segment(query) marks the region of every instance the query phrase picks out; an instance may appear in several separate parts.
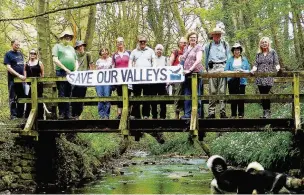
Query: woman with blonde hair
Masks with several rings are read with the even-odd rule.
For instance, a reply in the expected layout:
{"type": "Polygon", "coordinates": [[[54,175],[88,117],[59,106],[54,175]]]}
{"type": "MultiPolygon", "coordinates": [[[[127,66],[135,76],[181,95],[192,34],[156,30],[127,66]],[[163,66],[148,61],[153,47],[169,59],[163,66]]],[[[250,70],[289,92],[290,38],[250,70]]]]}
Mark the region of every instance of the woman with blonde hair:
{"type": "MultiPolygon", "coordinates": [[[[99,52],[99,54],[100,58],[96,61],[96,68],[97,70],[106,69],[111,69],[112,67],[112,59],[113,58],[109,57],[109,53],[110,53],[108,48],[101,48],[99,52]]],[[[110,102],[98,102],[98,112],[100,116],[101,119],[109,119],[110,113],[110,109],[111,105],[110,102]]],[[[107,97],[111,96],[111,85],[99,85],[101,86],[96,86],[96,91],[98,96],[101,97],[107,97]]]]}
{"type": "MultiPolygon", "coordinates": [[[[29,59],[26,63],[24,67],[24,75],[26,78],[33,77],[44,77],[44,66],[42,62],[40,61],[39,60],[38,55],[38,51],[34,49],[31,49],[29,53],[29,59]]],[[[38,114],[37,118],[40,119],[44,118],[43,117],[43,105],[44,104],[40,103],[38,105],[38,114]]],[[[37,89],[38,95],[38,97],[42,97],[43,91],[43,83],[38,83],[37,89]]],[[[32,107],[30,103],[27,103],[26,106],[25,117],[27,118],[29,115],[32,107]]],[[[31,91],[30,92],[29,90],[27,98],[31,98],[31,91]]],[[[29,83],[28,83],[29,85],[31,84],[29,83]]]]}
{"type": "MultiPolygon", "coordinates": [[[[279,59],[278,61],[278,56],[275,50],[271,48],[271,43],[269,38],[267,37],[262,37],[260,41],[259,42],[259,47],[253,67],[251,71],[252,73],[257,72],[269,73],[270,72],[277,72],[280,70],[279,59]]],[[[274,79],[271,77],[267,77],[265,78],[256,78],[256,83],[259,89],[261,95],[262,94],[268,94],[270,90],[274,84],[274,79]]],[[[264,99],[266,100],[262,100],[263,114],[260,118],[269,118],[271,117],[270,104],[270,100],[268,99],[264,99]]]]}

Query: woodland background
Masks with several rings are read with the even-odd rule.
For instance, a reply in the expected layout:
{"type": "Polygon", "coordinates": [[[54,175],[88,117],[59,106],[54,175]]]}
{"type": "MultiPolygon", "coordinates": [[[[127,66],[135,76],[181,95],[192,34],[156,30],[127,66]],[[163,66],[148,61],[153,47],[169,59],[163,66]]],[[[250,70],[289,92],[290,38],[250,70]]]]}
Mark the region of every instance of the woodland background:
{"type": "Polygon", "coordinates": [[[0,7],[0,59],[10,48],[10,40],[18,38],[22,43],[22,50],[26,56],[29,49],[34,48],[39,48],[42,60],[46,66],[46,75],[54,74],[51,58],[51,48],[58,40],[59,34],[66,29],[72,29],[76,36],[73,42],[77,40],[84,40],[88,45],[87,49],[97,58],[98,49],[102,46],[110,47],[111,51],[115,52],[115,41],[118,36],[124,37],[127,49],[133,50],[136,45],[136,38],[138,34],[146,34],[151,48],[160,43],[164,45],[166,55],[170,55],[171,49],[175,47],[179,38],[194,29],[201,35],[199,41],[203,46],[208,40],[207,33],[217,25],[226,31],[224,39],[230,43],[240,42],[245,48],[245,54],[252,64],[256,54],[258,41],[263,36],[269,36],[273,41],[272,45],[278,52],[281,65],[287,69],[304,69],[304,0],[187,0],[119,0],[105,0],[101,1],[93,0],[1,0],[0,7]],[[40,14],[43,16],[34,17],[40,14]]]}
{"type": "MultiPolygon", "coordinates": [[[[77,40],[84,40],[87,44],[87,50],[91,51],[96,62],[98,55],[98,49],[104,46],[109,47],[114,52],[118,35],[124,37],[127,50],[135,49],[138,34],[145,34],[148,38],[148,43],[152,48],[159,43],[163,44],[165,48],[165,55],[170,55],[172,49],[177,46],[177,41],[188,32],[194,30],[199,33],[199,42],[203,45],[208,42],[208,34],[216,25],[222,27],[226,32],[223,38],[231,45],[239,41],[245,48],[244,54],[252,65],[255,58],[259,41],[262,36],[269,36],[272,41],[272,46],[278,53],[281,66],[287,70],[304,70],[304,0],[163,0],[135,0],[129,1],[105,0],[101,1],[93,0],[0,0],[0,61],[3,62],[3,55],[11,48],[10,41],[18,38],[21,42],[21,49],[27,59],[30,48],[39,48],[41,59],[45,65],[45,76],[54,76],[54,69],[51,57],[51,49],[58,41],[58,36],[66,29],[72,29],[75,35],[73,43],[77,40]]],[[[227,133],[217,139],[215,134],[209,133],[205,140],[211,146],[212,153],[223,155],[229,160],[238,164],[245,164],[252,161],[259,161],[267,168],[287,169],[296,165],[291,163],[294,158],[298,156],[298,150],[292,150],[293,141],[291,133],[279,133],[270,131],[259,133],[227,133]]],[[[201,154],[202,150],[200,146],[189,144],[187,133],[177,133],[175,134],[166,134],[166,143],[160,146],[153,137],[146,135],[139,143],[135,143],[132,147],[146,149],[155,154],[171,153],[201,154]]],[[[113,151],[119,147],[119,137],[107,134],[78,134],[78,138],[91,148],[84,154],[89,158],[113,151]]],[[[9,116],[6,71],[3,64],[0,68],[0,121],[7,121],[9,116]]],[[[272,107],[272,114],[274,118],[291,117],[291,105],[285,104],[277,104],[272,107]]],[[[259,118],[262,110],[258,104],[247,104],[245,108],[245,117],[259,118]]],[[[86,107],[81,117],[87,119],[98,119],[97,107],[86,107]]],[[[283,85],[274,87],[275,91],[281,93],[290,93],[292,87],[283,85]]],[[[64,138],[63,142],[76,148],[70,151],[83,151],[78,149],[80,142],[72,143],[64,138]]],[[[250,84],[246,89],[246,93],[251,94],[256,92],[254,84],[250,84]]],[[[173,108],[168,105],[168,118],[173,118],[173,108]]],[[[116,106],[111,112],[111,118],[115,118],[116,113],[116,106]]],[[[95,92],[93,88],[88,91],[89,95],[94,96],[95,92]]],[[[44,96],[50,95],[46,89],[44,96]]],[[[69,159],[72,155],[62,155],[69,159]]],[[[299,162],[298,159],[292,162],[299,162]]]]}

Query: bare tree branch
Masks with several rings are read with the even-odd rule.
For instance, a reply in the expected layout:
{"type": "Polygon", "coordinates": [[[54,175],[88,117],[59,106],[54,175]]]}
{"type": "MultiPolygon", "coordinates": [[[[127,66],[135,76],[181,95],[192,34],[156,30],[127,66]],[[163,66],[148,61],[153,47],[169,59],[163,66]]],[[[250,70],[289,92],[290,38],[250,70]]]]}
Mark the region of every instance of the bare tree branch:
{"type": "Polygon", "coordinates": [[[106,4],[120,2],[129,1],[127,0],[102,0],[104,1],[100,1],[92,3],[91,3],[75,6],[62,8],[54,10],[53,10],[39,14],[35,15],[29,16],[18,18],[8,18],[0,19],[0,22],[11,21],[25,20],[26,19],[34,18],[58,12],[67,10],[83,8],[84,7],[88,7],[93,5],[102,4],[106,4]]]}

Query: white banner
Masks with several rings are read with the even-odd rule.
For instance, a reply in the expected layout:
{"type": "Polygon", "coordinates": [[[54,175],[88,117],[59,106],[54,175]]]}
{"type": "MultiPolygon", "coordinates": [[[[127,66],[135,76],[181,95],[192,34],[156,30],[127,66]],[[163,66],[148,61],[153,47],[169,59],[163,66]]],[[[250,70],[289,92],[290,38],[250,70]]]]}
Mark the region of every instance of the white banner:
{"type": "Polygon", "coordinates": [[[166,67],[150,68],[120,68],[106,69],[87,71],[75,71],[71,73],[66,76],[68,82],[74,85],[85,86],[110,85],[133,84],[158,83],[171,83],[182,82],[186,79],[183,74],[183,66],[164,66],[166,67]]]}

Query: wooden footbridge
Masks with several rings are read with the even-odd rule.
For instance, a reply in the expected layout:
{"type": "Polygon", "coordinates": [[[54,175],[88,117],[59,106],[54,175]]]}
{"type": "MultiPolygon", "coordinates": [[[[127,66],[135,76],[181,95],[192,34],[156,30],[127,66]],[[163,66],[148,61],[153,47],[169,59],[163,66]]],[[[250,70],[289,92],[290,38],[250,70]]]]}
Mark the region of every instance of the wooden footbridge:
{"type": "MultiPolygon", "coordinates": [[[[303,94],[300,94],[300,82],[303,80],[304,72],[284,72],[279,74],[269,73],[261,73],[253,75],[246,73],[227,72],[223,73],[214,73],[192,74],[192,96],[142,96],[138,97],[128,96],[128,91],[127,84],[123,86],[123,96],[101,97],[69,98],[58,98],[54,84],[48,86],[53,86],[53,93],[52,97],[48,97],[38,98],[37,89],[38,82],[49,83],[53,83],[56,81],[65,81],[66,78],[53,77],[51,78],[30,78],[25,81],[31,82],[31,98],[25,98],[17,100],[21,103],[32,103],[32,109],[26,123],[18,125],[23,129],[16,131],[24,136],[33,136],[37,138],[39,133],[93,132],[106,133],[120,133],[126,138],[129,136],[135,136],[135,140],[139,140],[142,132],[189,132],[192,137],[202,140],[206,132],[216,131],[221,132],[244,131],[248,132],[269,130],[276,131],[290,131],[295,133],[301,131],[302,127],[300,111],[300,102],[303,102],[303,94]],[[210,99],[217,100],[237,100],[241,99],[248,103],[260,103],[262,99],[270,99],[272,103],[287,103],[292,104],[292,117],[288,118],[275,118],[265,119],[255,118],[229,119],[212,119],[198,118],[197,112],[198,108],[198,100],[202,100],[202,104],[207,104],[210,99]],[[197,95],[197,88],[198,78],[203,78],[206,82],[208,78],[223,77],[247,77],[252,81],[257,77],[269,77],[267,76],[275,77],[275,82],[282,83],[290,83],[292,93],[286,94],[274,94],[260,95],[256,94],[240,95],[197,95]],[[85,102],[85,105],[94,105],[101,101],[110,101],[113,106],[122,100],[123,104],[122,116],[120,120],[36,120],[38,103],[52,104],[62,102],[85,102]],[[167,104],[173,104],[175,100],[192,100],[192,111],[190,120],[177,120],[171,119],[159,120],[129,119],[129,105],[134,102],[149,101],[166,101],[167,104]]],[[[15,82],[22,82],[16,79],[15,82]]]]}

